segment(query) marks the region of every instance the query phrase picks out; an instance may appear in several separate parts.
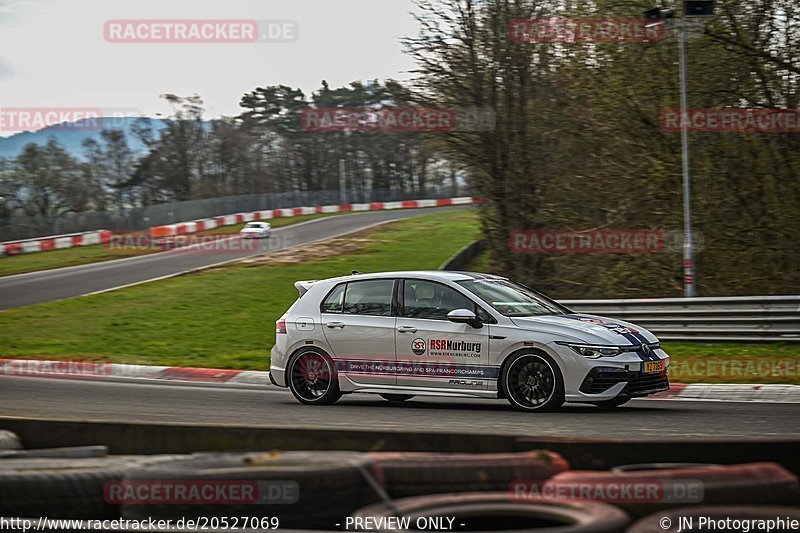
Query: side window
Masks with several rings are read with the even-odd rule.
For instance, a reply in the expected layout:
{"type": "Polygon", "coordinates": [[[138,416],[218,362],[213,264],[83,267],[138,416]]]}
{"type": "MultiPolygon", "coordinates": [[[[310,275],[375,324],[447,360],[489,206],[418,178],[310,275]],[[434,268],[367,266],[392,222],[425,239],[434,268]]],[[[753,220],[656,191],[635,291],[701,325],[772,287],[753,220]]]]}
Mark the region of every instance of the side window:
{"type": "Polygon", "coordinates": [[[471,300],[454,289],[438,283],[421,280],[406,279],[404,283],[403,299],[404,307],[404,316],[409,318],[430,319],[446,319],[449,312],[455,309],[461,309],[476,310],[476,305],[471,300]]]}
{"type": "Polygon", "coordinates": [[[348,282],[344,300],[344,313],[364,315],[383,316],[392,316],[392,300],[394,280],[365,280],[363,281],[348,282]]]}
{"type": "Polygon", "coordinates": [[[328,296],[324,301],[320,310],[324,313],[341,313],[343,308],[343,303],[345,292],[345,285],[344,283],[337,286],[328,296]]]}

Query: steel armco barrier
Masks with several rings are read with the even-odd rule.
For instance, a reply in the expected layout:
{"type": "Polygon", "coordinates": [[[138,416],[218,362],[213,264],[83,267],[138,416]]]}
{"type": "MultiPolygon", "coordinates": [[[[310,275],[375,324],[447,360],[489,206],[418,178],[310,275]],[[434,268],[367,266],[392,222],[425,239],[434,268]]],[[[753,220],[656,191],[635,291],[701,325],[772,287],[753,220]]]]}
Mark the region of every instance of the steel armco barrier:
{"type": "Polygon", "coordinates": [[[715,297],[605,300],[560,300],[562,304],[576,312],[601,315],[632,322],[650,330],[662,340],[715,342],[722,341],[751,342],[800,342],[800,295],[781,296],[715,297]]]}

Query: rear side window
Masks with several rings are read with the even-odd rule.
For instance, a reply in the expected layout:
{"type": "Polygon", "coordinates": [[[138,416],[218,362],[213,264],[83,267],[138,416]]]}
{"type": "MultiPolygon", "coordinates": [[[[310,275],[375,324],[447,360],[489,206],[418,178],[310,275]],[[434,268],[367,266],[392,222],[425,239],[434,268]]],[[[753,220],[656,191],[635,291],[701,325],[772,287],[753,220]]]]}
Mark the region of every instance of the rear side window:
{"type": "Polygon", "coordinates": [[[324,301],[320,310],[324,313],[341,313],[343,308],[344,297],[346,284],[341,284],[336,287],[328,296],[324,301]]]}
{"type": "Polygon", "coordinates": [[[344,313],[351,314],[381,316],[392,316],[392,300],[394,280],[365,280],[361,281],[349,282],[346,286],[343,309],[344,313]]]}

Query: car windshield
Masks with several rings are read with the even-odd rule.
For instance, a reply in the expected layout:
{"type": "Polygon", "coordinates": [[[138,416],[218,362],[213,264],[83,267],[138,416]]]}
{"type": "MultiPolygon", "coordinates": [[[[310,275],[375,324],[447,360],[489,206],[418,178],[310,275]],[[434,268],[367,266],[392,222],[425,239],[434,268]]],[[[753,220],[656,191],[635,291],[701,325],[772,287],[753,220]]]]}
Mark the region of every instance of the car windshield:
{"type": "Polygon", "coordinates": [[[559,315],[569,313],[568,309],[541,294],[520,284],[504,279],[479,279],[475,280],[464,280],[457,283],[477,296],[503,315],[511,317],[518,317],[548,315],[559,315]]]}
{"type": "Polygon", "coordinates": [[[246,228],[253,229],[260,229],[262,228],[262,224],[260,223],[248,223],[246,226],[246,228]]]}

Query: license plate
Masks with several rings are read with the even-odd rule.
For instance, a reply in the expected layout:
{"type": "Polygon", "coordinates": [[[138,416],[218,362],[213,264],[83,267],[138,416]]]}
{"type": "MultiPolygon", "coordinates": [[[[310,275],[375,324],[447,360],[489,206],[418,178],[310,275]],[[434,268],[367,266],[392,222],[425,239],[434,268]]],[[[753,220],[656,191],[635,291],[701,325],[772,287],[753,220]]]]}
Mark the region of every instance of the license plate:
{"type": "Polygon", "coordinates": [[[660,360],[658,361],[649,361],[643,362],[642,372],[646,374],[653,373],[662,373],[665,369],[665,360],[660,360]]]}

